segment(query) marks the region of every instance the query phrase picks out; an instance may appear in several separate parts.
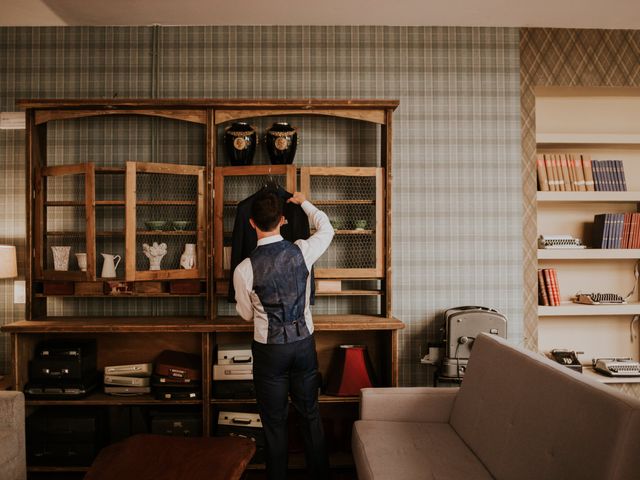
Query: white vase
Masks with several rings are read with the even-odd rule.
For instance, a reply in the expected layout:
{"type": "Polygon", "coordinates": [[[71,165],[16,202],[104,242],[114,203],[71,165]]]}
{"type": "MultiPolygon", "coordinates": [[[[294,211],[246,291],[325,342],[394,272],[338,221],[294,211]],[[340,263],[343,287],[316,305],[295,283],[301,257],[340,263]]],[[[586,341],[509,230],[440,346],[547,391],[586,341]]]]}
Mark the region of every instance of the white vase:
{"type": "Polygon", "coordinates": [[[69,246],[51,246],[54,262],[54,271],[68,271],[69,267],[69,258],[71,247],[69,246]]]}
{"type": "Polygon", "coordinates": [[[121,255],[116,255],[101,253],[104,259],[102,271],[101,276],[103,278],[117,278],[116,270],[121,260],[121,255]]]}
{"type": "Polygon", "coordinates": [[[87,271],[87,254],[85,253],[76,253],[75,255],[77,260],[78,266],[81,271],[87,271]]]}
{"type": "Polygon", "coordinates": [[[185,244],[185,249],[180,259],[180,266],[185,269],[192,269],[196,268],[196,244],[185,244]]]}
{"type": "Polygon", "coordinates": [[[167,253],[167,246],[165,243],[159,244],[156,241],[150,246],[147,244],[143,244],[143,253],[149,258],[150,264],[149,270],[161,270],[160,266],[162,259],[167,253]]]}

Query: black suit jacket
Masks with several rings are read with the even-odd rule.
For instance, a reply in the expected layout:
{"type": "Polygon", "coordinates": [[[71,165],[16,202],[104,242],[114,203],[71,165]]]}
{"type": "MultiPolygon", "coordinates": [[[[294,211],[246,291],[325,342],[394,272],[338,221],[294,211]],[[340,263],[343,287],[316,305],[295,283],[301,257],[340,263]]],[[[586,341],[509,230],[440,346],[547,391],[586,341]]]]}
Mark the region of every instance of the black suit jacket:
{"type": "MultiPolygon", "coordinates": [[[[235,302],[235,291],[233,283],[233,273],[238,265],[253,252],[257,245],[257,233],[251,226],[249,222],[253,202],[258,192],[238,203],[232,236],[232,245],[230,270],[231,275],[228,292],[228,302],[235,302]]],[[[307,239],[310,235],[310,230],[308,218],[301,206],[286,201],[293,196],[279,185],[275,189],[276,193],[281,197],[284,203],[283,208],[283,214],[287,222],[280,229],[282,237],[292,243],[299,239],[307,239]]],[[[315,290],[315,285],[312,268],[311,275],[311,292],[310,303],[314,304],[315,290]]]]}

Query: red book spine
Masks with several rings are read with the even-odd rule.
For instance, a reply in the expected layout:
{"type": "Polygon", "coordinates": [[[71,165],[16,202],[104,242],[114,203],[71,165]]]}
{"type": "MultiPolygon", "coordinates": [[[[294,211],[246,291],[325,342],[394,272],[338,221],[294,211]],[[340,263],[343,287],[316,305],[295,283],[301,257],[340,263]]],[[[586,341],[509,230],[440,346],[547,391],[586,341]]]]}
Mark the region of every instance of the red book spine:
{"type": "Polygon", "coordinates": [[[551,269],[544,269],[542,270],[545,282],[545,287],[549,303],[552,306],[556,306],[555,299],[551,269]]]}
{"type": "Polygon", "coordinates": [[[538,271],[538,276],[539,298],[539,305],[548,306],[549,304],[549,298],[547,292],[543,271],[540,268],[538,271]]]}
{"type": "Polygon", "coordinates": [[[554,298],[554,306],[559,306],[560,304],[559,281],[558,283],[557,273],[555,269],[550,269],[552,281],[552,286],[554,298]]]}

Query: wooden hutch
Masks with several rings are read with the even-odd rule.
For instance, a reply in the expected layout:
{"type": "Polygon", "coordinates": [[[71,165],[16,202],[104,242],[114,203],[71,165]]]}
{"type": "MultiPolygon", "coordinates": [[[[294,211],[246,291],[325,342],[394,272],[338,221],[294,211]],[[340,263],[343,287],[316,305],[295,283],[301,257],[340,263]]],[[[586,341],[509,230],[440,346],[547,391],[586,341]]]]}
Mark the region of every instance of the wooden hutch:
{"type": "MultiPolygon", "coordinates": [[[[314,314],[320,369],[325,378],[333,350],[340,344],[367,344],[381,387],[398,385],[398,330],[405,326],[392,316],[391,249],[392,114],[399,102],[379,100],[239,100],[161,99],[157,100],[31,100],[18,102],[26,111],[27,230],[26,281],[27,294],[26,319],[1,328],[11,334],[15,389],[22,390],[28,379],[28,364],[36,344],[45,338],[96,338],[99,369],[111,364],[151,362],[162,349],[175,349],[199,354],[202,358],[202,399],[161,402],[151,396],[115,397],[97,391],[79,400],[27,400],[27,408],[61,405],[108,407],[188,408],[201,413],[203,435],[214,434],[218,410],[255,410],[255,400],[225,400],[212,398],[212,369],[216,345],[251,341],[253,326],[233,315],[234,307],[225,304],[230,273],[223,258],[239,196],[267,179],[280,178],[288,191],[301,190],[334,220],[337,215],[335,249],[316,265],[316,281],[337,280],[343,286],[333,291],[318,290],[318,299],[363,299],[375,311],[314,314]],[[263,164],[241,167],[228,166],[220,144],[225,125],[238,120],[267,121],[266,117],[306,122],[305,129],[313,130],[316,119],[332,118],[350,125],[366,125],[375,144],[366,148],[377,153],[365,165],[351,166],[348,153],[339,167],[320,163],[280,166],[263,164]],[[116,164],[87,159],[72,163],[62,153],[53,166],[48,160],[48,129],[63,123],[103,121],[108,117],[165,121],[201,129],[200,153],[192,164],[132,159],[116,164]],[[143,242],[165,242],[171,251],[163,261],[162,270],[150,271],[140,248],[143,242]],[[124,257],[115,279],[100,278],[100,254],[106,251],[124,257]],[[197,267],[191,270],[179,269],[182,242],[196,243],[197,267]],[[55,271],[51,246],[72,246],[68,271],[55,271]],[[153,302],[151,316],[122,315],[120,311],[137,302],[153,302]],[[86,253],[87,271],[79,270],[73,254],[86,253]],[[185,220],[178,229],[167,229],[176,218],[185,220]],[[366,219],[366,228],[353,228],[355,219],[366,219]],[[124,289],[111,291],[112,281],[119,282],[124,289]],[[163,302],[173,302],[165,315],[163,302]],[[99,301],[100,308],[92,309],[90,301],[99,301]],[[111,308],[108,303],[117,301],[121,307],[111,308]],[[166,222],[161,230],[157,221],[166,222]]],[[[342,418],[341,443],[348,450],[351,422],[358,416],[358,397],[319,396],[324,418],[342,418]]],[[[337,451],[331,454],[332,466],[350,466],[349,452],[337,451]]],[[[79,471],[83,468],[30,466],[31,472],[79,471]]],[[[303,466],[302,454],[292,454],[291,467],[303,466]]],[[[306,131],[299,132],[304,143],[306,131]]]]}

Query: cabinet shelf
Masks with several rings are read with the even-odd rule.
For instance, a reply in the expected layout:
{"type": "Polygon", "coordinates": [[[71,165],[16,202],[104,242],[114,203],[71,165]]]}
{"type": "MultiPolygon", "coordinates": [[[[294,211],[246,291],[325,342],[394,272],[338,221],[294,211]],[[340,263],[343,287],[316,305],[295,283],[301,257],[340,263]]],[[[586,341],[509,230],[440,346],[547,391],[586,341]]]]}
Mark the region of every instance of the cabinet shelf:
{"type": "Polygon", "coordinates": [[[640,377],[612,377],[601,374],[597,372],[590,366],[586,367],[583,367],[583,374],[586,377],[591,378],[602,383],[609,384],[636,384],[640,383],[640,377]]]}
{"type": "Polygon", "coordinates": [[[604,260],[619,259],[623,260],[628,259],[640,259],[640,249],[538,249],[538,260],[604,260]]]}
{"type": "MultiPolygon", "coordinates": [[[[50,297],[63,298],[182,298],[189,297],[191,298],[206,297],[206,293],[192,294],[153,293],[131,293],[118,295],[104,294],[83,294],[61,295],[36,293],[34,298],[46,298],[50,297]]],[[[124,281],[123,279],[109,279],[114,280],[124,281]]]]}
{"type": "Polygon", "coordinates": [[[90,467],[86,466],[85,467],[79,466],[27,466],[27,472],[32,473],[80,473],[87,472],[90,467]]]}
{"type": "MultiPolygon", "coordinates": [[[[398,319],[391,317],[364,315],[348,315],[313,315],[314,329],[318,331],[342,331],[365,330],[398,330],[404,328],[404,324],[398,319]]],[[[253,332],[254,327],[252,322],[247,322],[238,316],[221,316],[216,318],[213,330],[217,332],[253,332]]]]}
{"type": "Polygon", "coordinates": [[[101,405],[112,406],[141,405],[198,405],[202,404],[202,400],[198,399],[186,400],[159,400],[148,394],[137,396],[114,396],[99,392],[95,392],[84,398],[74,399],[47,400],[43,399],[39,400],[31,399],[26,399],[26,406],[33,406],[58,405],[68,405],[97,406],[101,405]]]}
{"type": "Polygon", "coordinates": [[[570,302],[562,302],[560,306],[538,306],[538,315],[542,317],[547,316],[600,316],[623,315],[636,315],[640,314],[640,303],[614,304],[592,305],[577,304],[570,302]]]}
{"type": "Polygon", "coordinates": [[[604,146],[626,145],[633,146],[640,146],[640,135],[634,134],[620,134],[606,133],[602,134],[580,133],[538,133],[536,136],[536,142],[538,147],[543,147],[547,145],[557,146],[564,145],[570,146],[581,145],[592,147],[601,145],[604,146]]]}
{"type": "Polygon", "coordinates": [[[538,203],[547,202],[558,202],[556,203],[569,202],[614,203],[629,203],[640,202],[640,192],[636,191],[597,191],[579,192],[537,191],[537,199],[538,203]]]}
{"type": "MultiPolygon", "coordinates": [[[[48,231],[43,233],[46,236],[59,236],[68,237],[85,236],[87,232],[77,231],[48,231]]],[[[112,237],[123,236],[125,235],[124,231],[102,231],[94,233],[96,237],[112,237]]]]}
{"type": "Polygon", "coordinates": [[[191,230],[189,231],[185,230],[169,231],[161,230],[157,231],[147,230],[142,230],[135,233],[139,236],[152,236],[150,235],[157,236],[155,235],[164,236],[193,236],[197,235],[197,232],[191,230]]]}
{"type": "Polygon", "coordinates": [[[2,331],[12,333],[52,333],[56,332],[67,333],[109,333],[154,332],[160,331],[167,332],[195,332],[199,333],[214,331],[214,326],[210,320],[205,317],[162,317],[47,317],[41,320],[24,320],[4,325],[2,331]]]}
{"type": "MultiPolygon", "coordinates": [[[[196,206],[196,201],[169,200],[164,201],[156,200],[141,200],[136,202],[136,205],[141,206],[196,206]]],[[[48,207],[84,207],[87,203],[79,201],[48,201],[43,204],[48,207]]],[[[125,206],[125,200],[95,200],[95,206],[125,206]]]]}
{"type": "MultiPolygon", "coordinates": [[[[340,397],[321,394],[319,397],[319,403],[360,403],[360,397],[356,396],[340,397]]],[[[215,399],[211,399],[211,405],[228,405],[251,404],[255,404],[257,399],[217,399],[213,398],[215,399]]]]}

